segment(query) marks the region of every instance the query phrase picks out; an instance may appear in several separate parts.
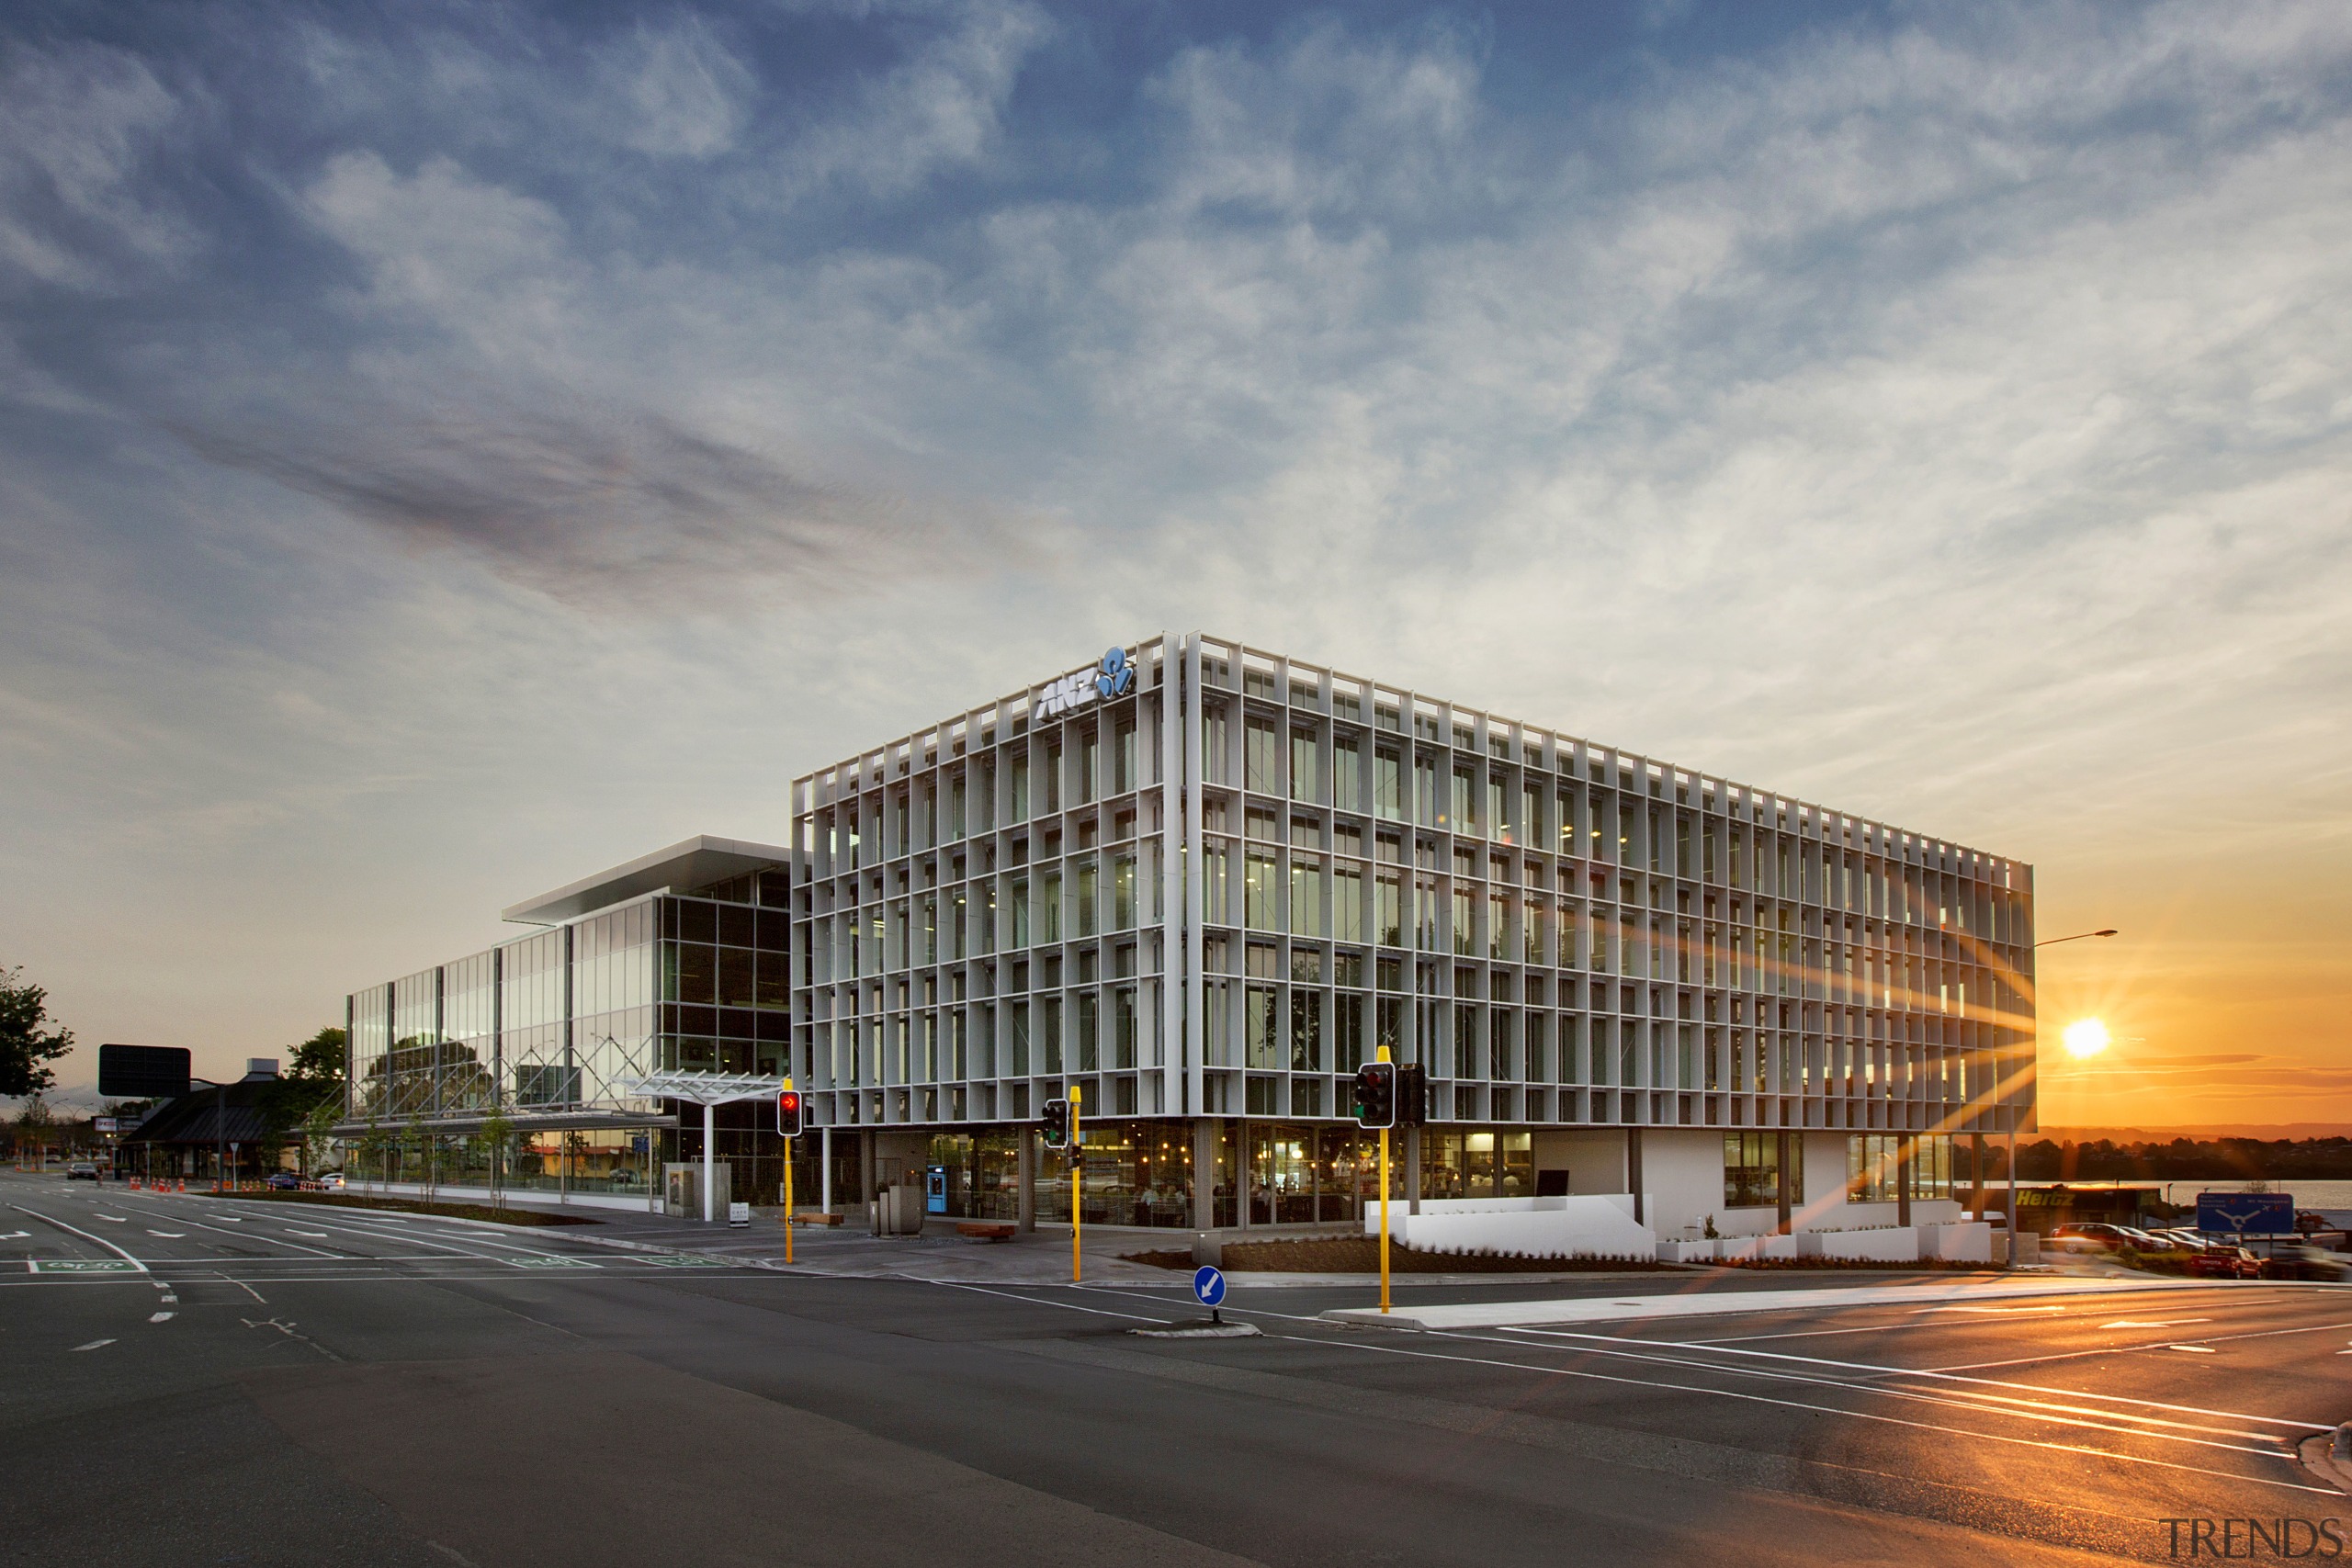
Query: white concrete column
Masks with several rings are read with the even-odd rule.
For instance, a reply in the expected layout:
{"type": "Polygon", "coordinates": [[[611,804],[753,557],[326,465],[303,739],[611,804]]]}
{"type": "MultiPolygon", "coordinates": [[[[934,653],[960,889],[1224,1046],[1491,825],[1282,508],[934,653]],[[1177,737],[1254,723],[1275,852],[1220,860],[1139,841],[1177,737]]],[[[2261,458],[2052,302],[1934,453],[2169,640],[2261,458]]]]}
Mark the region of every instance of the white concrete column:
{"type": "Polygon", "coordinates": [[[820,1210],[830,1214],[832,1208],[832,1168],[831,1154],[832,1126],[829,1123],[820,1129],[820,1210]]]}
{"type": "Polygon", "coordinates": [[[707,1101],[703,1106],[705,1143],[703,1193],[703,1218],[707,1223],[714,1220],[715,1146],[715,1105],[707,1101]]]}

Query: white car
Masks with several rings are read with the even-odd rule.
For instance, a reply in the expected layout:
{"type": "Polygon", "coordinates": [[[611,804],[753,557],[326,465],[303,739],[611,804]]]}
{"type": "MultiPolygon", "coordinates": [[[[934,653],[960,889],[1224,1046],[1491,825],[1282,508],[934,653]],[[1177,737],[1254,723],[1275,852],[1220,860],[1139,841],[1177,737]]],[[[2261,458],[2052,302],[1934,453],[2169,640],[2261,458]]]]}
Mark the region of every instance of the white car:
{"type": "Polygon", "coordinates": [[[345,1190],[347,1182],[341,1172],[328,1173],[320,1179],[320,1186],[326,1190],[334,1191],[345,1190]]]}

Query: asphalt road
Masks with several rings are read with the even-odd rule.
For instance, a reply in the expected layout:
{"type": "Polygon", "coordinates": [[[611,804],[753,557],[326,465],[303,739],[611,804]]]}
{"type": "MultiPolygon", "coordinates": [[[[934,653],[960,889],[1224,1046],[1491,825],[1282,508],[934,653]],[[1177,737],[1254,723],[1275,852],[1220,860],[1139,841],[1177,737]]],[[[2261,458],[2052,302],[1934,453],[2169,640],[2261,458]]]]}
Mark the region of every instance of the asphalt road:
{"type": "MultiPolygon", "coordinates": [[[[343,1564],[965,1563],[2032,1562],[2191,1560],[2197,1520],[2328,1520],[2352,1539],[2352,1501],[2297,1463],[2296,1444],[2352,1416],[2352,1290],[2261,1283],[2061,1300],[1739,1312],[1642,1324],[1420,1333],[1337,1327],[1316,1314],[1366,1300],[1355,1288],[1237,1289],[1226,1311],[1264,1331],[1251,1339],[1152,1340],[1127,1330],[1194,1314],[1182,1289],[821,1277],[611,1250],[566,1229],[514,1229],[0,1176],[0,1562],[343,1564]]],[[[1528,1296],[1511,1284],[1399,1288],[1402,1302],[1528,1296]]],[[[1585,1289],[1702,1290],[1705,1277],[1679,1275],[1585,1289]]]]}

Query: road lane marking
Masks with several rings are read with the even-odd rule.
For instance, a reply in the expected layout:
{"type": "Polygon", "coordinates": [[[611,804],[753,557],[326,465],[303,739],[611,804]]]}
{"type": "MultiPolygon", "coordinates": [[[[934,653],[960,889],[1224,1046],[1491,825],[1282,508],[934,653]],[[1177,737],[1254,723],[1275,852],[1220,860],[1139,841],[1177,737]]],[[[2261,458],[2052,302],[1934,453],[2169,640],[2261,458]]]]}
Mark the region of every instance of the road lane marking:
{"type": "MultiPolygon", "coordinates": [[[[1755,1393],[1560,1368],[1534,1366],[1513,1361],[1421,1351],[1345,1339],[1314,1337],[1312,1342],[1363,1351],[1481,1365],[1559,1377],[1586,1379],[1654,1390],[1659,1388],[1897,1426],[1920,1430],[2167,1470],[2331,1496],[2341,1495],[2335,1488],[2312,1486],[2132,1454],[2080,1444],[2068,1444],[1950,1427],[1892,1416],[1810,1404],[1755,1393]]],[[[2268,1450],[2269,1456],[2294,1462],[2292,1454],[2268,1450]]],[[[1278,1337],[1300,1339],[1311,1337],[1286,1335],[1278,1337]]]]}
{"type": "Polygon", "coordinates": [[[118,1342],[113,1337],[96,1340],[73,1348],[71,1353],[93,1350],[118,1342]]]}
{"type": "Polygon", "coordinates": [[[2160,1321],[2120,1320],[2098,1325],[2103,1330],[2128,1329],[2161,1329],[2212,1321],[2210,1317],[2160,1321]]]}
{"type": "Polygon", "coordinates": [[[2171,1350],[2210,1355],[2217,1353],[2210,1347],[2191,1344],[2174,1344],[2164,1347],[2171,1350]]]}
{"type": "MultiPolygon", "coordinates": [[[[2066,1359],[2123,1355],[2162,1346],[2143,1344],[2065,1352],[1989,1362],[1962,1364],[1928,1371],[1941,1372],[1977,1371],[2066,1359]]],[[[2352,1326],[2352,1322],[2318,1325],[2306,1325],[2278,1329],[2254,1331],[2241,1334],[2208,1336],[2205,1342],[2219,1343],[2312,1332],[2323,1332],[2352,1326]]]]}
{"type": "Polygon", "coordinates": [[[152,1324],[159,1324],[172,1320],[176,1314],[170,1311],[158,1311],[151,1315],[148,1321],[152,1324]]]}
{"type": "Polygon", "coordinates": [[[313,1239],[330,1239],[327,1232],[306,1231],[288,1226],[288,1234],[308,1237],[313,1239]]]}
{"type": "MultiPolygon", "coordinates": [[[[1812,1375],[1679,1358],[1577,1347],[1576,1353],[1598,1355],[1722,1374],[1835,1388],[1887,1398],[1965,1409],[1983,1414],[2246,1453],[2278,1456],[2278,1448],[2247,1449],[2239,1444],[2210,1441],[2210,1437],[2233,1437],[2270,1445],[2279,1440],[2273,1434],[2184,1423],[2128,1412],[2064,1405],[1989,1393],[1975,1389],[1956,1387],[1935,1392],[1887,1382],[1812,1375]],[[2208,1438],[2181,1436],[2183,1432],[2204,1432],[2208,1438]],[[2177,1431],[2154,1430],[2150,1427],[2176,1427],[2177,1431]],[[2135,1422],[2136,1426],[2112,1425],[2119,1421],[2135,1422]]],[[[1442,1336],[1511,1346],[1526,1342],[1443,1332],[1442,1336]]],[[[1813,1358],[1774,1357],[1778,1359],[1809,1362],[1813,1358]]],[[[1768,1357],[1768,1352],[1739,1352],[1768,1357]]]]}
{"type": "MultiPolygon", "coordinates": [[[[263,1243],[337,1261],[345,1260],[344,1255],[310,1247],[299,1243],[284,1241],[256,1234],[254,1239],[263,1243]]],[[[180,1215],[163,1215],[152,1211],[141,1209],[134,1212],[193,1225],[198,1228],[217,1231],[220,1227],[200,1219],[192,1219],[180,1215]]],[[[245,1233],[224,1232],[220,1234],[242,1235],[245,1233]]],[[[216,1216],[217,1218],[230,1219],[232,1223],[237,1223],[228,1216],[216,1216]]]]}
{"type": "Polygon", "coordinates": [[[168,1239],[184,1239],[187,1233],[170,1232],[150,1229],[148,1233],[152,1236],[168,1239]]]}
{"type": "Polygon", "coordinates": [[[125,1217],[100,1213],[96,1214],[96,1218],[112,1223],[128,1223],[125,1217]]]}
{"type": "MultiPolygon", "coordinates": [[[[2308,1432],[2331,1431],[2333,1425],[2077,1390],[2059,1389],[2022,1382],[1959,1376],[1966,1368],[1905,1368],[1812,1358],[1780,1352],[1723,1348],[1708,1346],[1631,1340],[1616,1337],[1573,1334],[1551,1330],[1544,1337],[1589,1339],[1622,1345],[1658,1344],[1663,1348],[1713,1349],[1716,1353],[1793,1361],[1882,1375],[1905,1376],[2014,1390],[2028,1393],[2106,1401],[2177,1413],[2292,1427],[2308,1432]]],[[[2348,1325],[2330,1325],[2293,1330],[2267,1331],[2278,1333],[2312,1331],[2320,1328],[2352,1326],[2348,1325]]],[[[2081,1353],[2114,1355],[2147,1346],[2081,1353]]]]}
{"type": "Polygon", "coordinates": [[[131,1265],[132,1269],[142,1273],[147,1271],[145,1265],[123,1248],[106,1239],[32,1210],[11,1204],[11,1208],[108,1249],[131,1265]]]}
{"type": "Polygon", "coordinates": [[[918,1282],[974,1292],[1035,1304],[1040,1304],[1097,1315],[1110,1316],[1136,1322],[1163,1323],[1163,1318],[1133,1314],[1114,1312],[1041,1298],[1026,1296],[964,1282],[901,1275],[896,1277],[918,1282]]]}

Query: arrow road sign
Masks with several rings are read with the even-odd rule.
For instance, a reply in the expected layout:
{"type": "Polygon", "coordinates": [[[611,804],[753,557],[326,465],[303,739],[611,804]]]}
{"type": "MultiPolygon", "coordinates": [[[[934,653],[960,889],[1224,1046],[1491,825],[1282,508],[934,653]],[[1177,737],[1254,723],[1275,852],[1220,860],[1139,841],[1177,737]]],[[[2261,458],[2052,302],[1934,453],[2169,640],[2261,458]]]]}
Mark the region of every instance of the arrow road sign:
{"type": "Polygon", "coordinates": [[[1227,1287],[1224,1276],[1216,1267],[1204,1265],[1196,1270],[1193,1280],[1193,1291],[1202,1305],[1214,1309],[1220,1305],[1226,1295],[1227,1287]]]}
{"type": "Polygon", "coordinates": [[[2249,1235],[2290,1235],[2294,1233],[2295,1205],[2291,1193],[2200,1192],[2198,1197],[2198,1229],[2202,1232],[2249,1235]]]}

